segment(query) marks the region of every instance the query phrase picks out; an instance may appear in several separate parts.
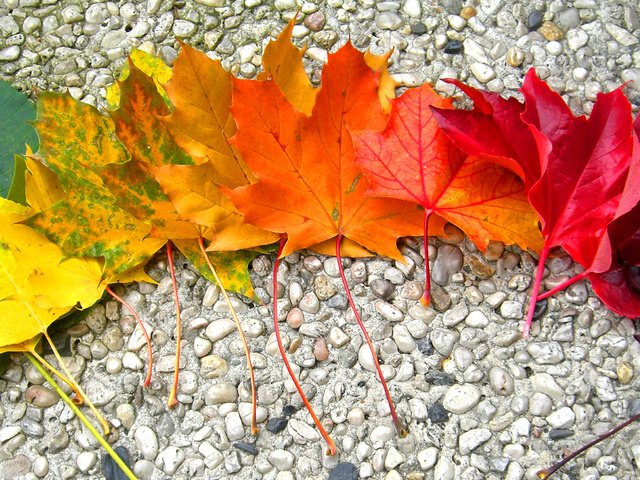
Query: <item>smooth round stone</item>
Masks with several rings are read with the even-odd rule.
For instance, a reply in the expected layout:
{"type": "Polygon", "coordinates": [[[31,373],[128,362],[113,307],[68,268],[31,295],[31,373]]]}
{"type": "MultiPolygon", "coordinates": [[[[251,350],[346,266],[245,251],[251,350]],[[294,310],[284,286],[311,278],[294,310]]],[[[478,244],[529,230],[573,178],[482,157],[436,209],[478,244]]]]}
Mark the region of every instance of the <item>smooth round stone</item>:
{"type": "Polygon", "coordinates": [[[109,357],[106,361],[105,368],[108,374],[116,374],[120,372],[122,370],[123,366],[122,361],[120,358],[116,357],[109,357]]]}
{"type": "Polygon", "coordinates": [[[26,389],[25,398],[27,402],[37,407],[42,407],[44,408],[49,407],[57,403],[60,399],[59,395],[54,391],[41,385],[32,385],[26,389]]]}
{"type": "Polygon", "coordinates": [[[450,387],[444,395],[443,406],[449,411],[456,414],[463,414],[470,410],[478,404],[480,397],[480,391],[476,386],[467,384],[461,385],[454,385],[450,387]]]}
{"type": "Polygon", "coordinates": [[[125,352],[122,359],[122,367],[132,370],[139,370],[143,369],[144,365],[143,361],[142,361],[138,355],[132,352],[125,352]]]}
{"type": "Polygon", "coordinates": [[[238,397],[238,393],[236,388],[233,384],[226,382],[216,384],[209,387],[205,395],[205,401],[207,405],[227,403],[231,403],[236,401],[238,397]]]}
{"type": "Polygon", "coordinates": [[[156,465],[167,475],[174,475],[185,459],[185,452],[180,448],[173,446],[169,446],[159,454],[156,461],[156,465]]]}
{"type": "Polygon", "coordinates": [[[96,465],[98,458],[96,452],[81,452],[76,459],[76,463],[80,471],[84,473],[88,473],[90,469],[96,465]]]}
{"type": "Polygon", "coordinates": [[[441,455],[435,467],[434,472],[434,478],[441,480],[454,480],[455,476],[455,467],[452,461],[445,456],[441,455]]]}
{"type": "Polygon", "coordinates": [[[470,65],[471,71],[478,81],[483,84],[487,83],[492,80],[496,77],[496,73],[494,69],[490,66],[486,64],[479,62],[475,62],[470,65]]]}
{"type": "Polygon", "coordinates": [[[359,426],[363,424],[365,419],[365,414],[363,410],[358,407],[354,407],[356,408],[351,409],[347,415],[347,420],[351,425],[355,426],[359,426]]]}
{"type": "Polygon", "coordinates": [[[427,471],[434,467],[437,461],[438,457],[439,451],[437,447],[428,447],[418,452],[417,457],[418,462],[422,470],[427,471]]]}
{"type": "Polygon", "coordinates": [[[453,348],[460,335],[457,331],[441,328],[437,328],[431,331],[430,338],[431,342],[436,351],[445,357],[449,356],[453,350],[453,348]]]}
{"type": "Polygon", "coordinates": [[[476,328],[483,328],[489,325],[489,320],[483,312],[479,310],[476,310],[469,313],[465,319],[465,323],[471,327],[476,328]]]}
{"type": "Polygon", "coordinates": [[[393,339],[401,353],[411,353],[416,349],[416,345],[414,340],[412,336],[406,326],[402,325],[395,325],[393,328],[393,339]]]}
{"type": "Polygon", "coordinates": [[[505,370],[501,367],[495,366],[490,369],[489,374],[489,381],[492,388],[500,395],[511,395],[514,390],[514,381],[510,374],[505,370]]]}
{"type": "Polygon", "coordinates": [[[299,307],[302,311],[307,313],[314,314],[318,313],[320,309],[320,303],[318,298],[315,293],[309,292],[303,296],[299,303],[299,307]]]}
{"type": "Polygon", "coordinates": [[[295,462],[295,458],[294,454],[288,451],[281,449],[276,449],[269,453],[268,458],[269,463],[279,471],[285,471],[290,470],[293,466],[295,462]]]}
{"type": "Polygon", "coordinates": [[[523,312],[523,307],[522,303],[515,301],[504,301],[500,306],[500,313],[503,318],[508,319],[522,319],[524,315],[523,312]]]}
{"type": "Polygon", "coordinates": [[[549,415],[553,406],[553,402],[550,397],[544,394],[539,392],[535,392],[531,397],[529,401],[529,412],[531,415],[545,417],[549,415]]]}
{"type": "Polygon", "coordinates": [[[134,434],[134,438],[139,452],[142,454],[143,458],[152,461],[156,459],[159,449],[158,439],[154,431],[147,426],[144,425],[137,428],[134,434]]]}
{"type": "Polygon", "coordinates": [[[373,358],[369,347],[367,343],[363,343],[360,347],[358,351],[358,361],[363,368],[371,372],[376,372],[375,362],[373,358]]]}
{"type": "Polygon", "coordinates": [[[198,357],[202,358],[209,354],[212,348],[212,343],[207,339],[200,337],[196,337],[194,340],[194,352],[198,357]]]}
{"type": "Polygon", "coordinates": [[[384,279],[374,279],[368,284],[374,294],[378,297],[384,300],[388,300],[392,295],[395,289],[394,284],[388,280],[384,279]]]}
{"type": "Polygon", "coordinates": [[[48,474],[49,470],[49,462],[45,456],[39,456],[33,461],[32,468],[33,472],[37,477],[42,478],[48,474]]]}
{"type": "Polygon", "coordinates": [[[300,308],[294,307],[287,314],[286,321],[288,325],[292,328],[296,329],[300,327],[304,322],[304,314],[300,308]]]}
{"type": "Polygon", "coordinates": [[[212,342],[215,342],[227,336],[231,333],[236,330],[235,322],[229,319],[219,319],[211,322],[207,327],[205,334],[208,339],[212,342]]]}
{"type": "Polygon", "coordinates": [[[395,436],[395,432],[392,426],[385,425],[381,425],[374,428],[371,432],[369,436],[371,442],[374,446],[377,444],[379,445],[391,439],[395,436]]]}
{"type": "Polygon", "coordinates": [[[218,286],[213,284],[210,284],[205,292],[202,302],[203,307],[212,307],[219,300],[220,290],[218,286]]]}

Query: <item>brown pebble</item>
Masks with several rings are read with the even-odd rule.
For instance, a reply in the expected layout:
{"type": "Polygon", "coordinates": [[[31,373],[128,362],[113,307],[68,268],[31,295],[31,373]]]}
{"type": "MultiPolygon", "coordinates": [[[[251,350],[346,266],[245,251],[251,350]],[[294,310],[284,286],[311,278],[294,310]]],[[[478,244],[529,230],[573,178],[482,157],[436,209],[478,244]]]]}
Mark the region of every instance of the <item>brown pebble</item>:
{"type": "Polygon", "coordinates": [[[296,329],[300,327],[304,322],[304,313],[299,308],[295,307],[288,312],[286,319],[288,325],[292,328],[296,329]]]}
{"type": "Polygon", "coordinates": [[[486,263],[478,257],[474,255],[471,255],[466,258],[466,262],[470,269],[472,273],[481,279],[487,279],[491,277],[495,274],[495,269],[486,263]]]}
{"type": "Polygon", "coordinates": [[[291,354],[295,353],[302,344],[302,340],[300,337],[296,337],[291,343],[288,349],[288,353],[291,354]]]}
{"type": "Polygon", "coordinates": [[[329,353],[325,339],[322,336],[316,339],[314,346],[314,355],[317,361],[323,361],[328,359],[329,353]]]}
{"type": "Polygon", "coordinates": [[[477,13],[474,7],[468,6],[463,8],[460,12],[460,16],[466,20],[468,20],[473,17],[476,16],[477,13]]]}
{"type": "Polygon", "coordinates": [[[67,334],[72,337],[80,337],[88,333],[89,333],[89,327],[84,323],[79,323],[77,324],[72,326],[67,330],[67,334]]]}
{"type": "Polygon", "coordinates": [[[304,20],[304,25],[310,30],[316,32],[321,30],[324,26],[326,21],[324,13],[319,11],[309,14],[304,20]]]}
{"type": "Polygon", "coordinates": [[[41,385],[31,385],[26,391],[26,395],[25,395],[27,403],[34,405],[34,406],[46,408],[56,404],[60,398],[58,394],[54,391],[41,385]]]}
{"type": "Polygon", "coordinates": [[[548,41],[560,41],[563,37],[563,32],[558,26],[551,22],[547,21],[542,24],[542,26],[538,29],[539,33],[543,35],[548,41]]]}
{"type": "Polygon", "coordinates": [[[487,246],[486,250],[484,254],[485,258],[490,261],[496,261],[501,257],[504,252],[504,244],[498,241],[490,240],[487,246]]]}

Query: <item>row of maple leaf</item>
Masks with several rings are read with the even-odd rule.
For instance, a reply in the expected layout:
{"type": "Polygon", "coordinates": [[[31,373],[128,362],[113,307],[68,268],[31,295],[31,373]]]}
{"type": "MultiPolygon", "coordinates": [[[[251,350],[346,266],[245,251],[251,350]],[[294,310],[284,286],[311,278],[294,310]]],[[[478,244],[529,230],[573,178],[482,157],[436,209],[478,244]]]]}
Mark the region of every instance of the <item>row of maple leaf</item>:
{"type": "MultiPolygon", "coordinates": [[[[24,182],[15,182],[9,200],[0,199],[0,265],[2,269],[0,351],[31,350],[49,324],[79,304],[83,309],[95,303],[110,283],[149,280],[142,267],[164,245],[174,243],[206,277],[213,279],[201,251],[205,245],[225,288],[253,297],[246,265],[268,245],[281,240],[280,257],[301,249],[342,256],[381,255],[402,260],[396,245],[398,237],[424,235],[434,234],[443,235],[446,221],[456,225],[483,251],[492,239],[539,253],[539,262],[524,329],[528,335],[536,302],[578,280],[589,278],[597,295],[613,312],[633,318],[640,315],[640,117],[633,121],[631,106],[620,88],[598,96],[590,117],[574,116],[563,100],[530,70],[522,87],[524,103],[450,80],[473,101],[473,110],[455,109],[452,99],[440,97],[427,85],[410,89],[395,99],[396,84],[386,70],[388,57],[359,52],[349,43],[328,58],[319,88],[312,87],[302,65],[304,51],[290,44],[292,23],[264,50],[264,72],[255,80],[236,79],[208,56],[184,44],[172,70],[156,58],[136,51],[132,54],[125,78],[107,92],[112,108],[107,115],[66,95],[46,93],[39,97],[36,127],[42,145],[37,153],[28,152],[16,170],[25,173],[24,182]],[[550,292],[539,293],[546,258],[558,247],[564,248],[585,270],[550,292]]],[[[430,282],[427,258],[424,303],[429,303],[430,282]]]]}

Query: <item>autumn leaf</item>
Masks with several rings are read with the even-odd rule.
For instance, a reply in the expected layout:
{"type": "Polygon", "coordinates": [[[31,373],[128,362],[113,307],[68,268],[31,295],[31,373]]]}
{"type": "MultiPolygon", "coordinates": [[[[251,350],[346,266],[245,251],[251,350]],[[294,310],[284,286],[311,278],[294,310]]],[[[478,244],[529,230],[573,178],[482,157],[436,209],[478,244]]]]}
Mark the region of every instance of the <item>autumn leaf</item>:
{"type": "Polygon", "coordinates": [[[18,223],[29,216],[30,208],[16,204],[8,200],[0,198],[0,316],[2,324],[0,331],[0,352],[10,350],[13,345],[28,341],[43,333],[51,323],[77,306],[85,309],[100,299],[102,292],[100,285],[103,264],[97,259],[70,258],[65,260],[59,247],[28,226],[18,223]]]}
{"type": "MultiPolygon", "coordinates": [[[[452,100],[439,97],[428,84],[421,87],[410,90],[393,102],[393,109],[389,122],[382,132],[363,132],[354,136],[356,148],[356,163],[362,167],[371,181],[370,194],[414,202],[424,207],[426,220],[434,213],[461,228],[477,246],[485,250],[490,240],[499,240],[507,244],[515,244],[538,251],[542,245],[542,238],[537,227],[537,216],[528,203],[522,182],[514,173],[481,157],[468,155],[458,150],[438,127],[430,110],[431,105],[445,110],[452,108],[452,100]]],[[[429,303],[429,274],[428,269],[424,300],[429,303]]],[[[425,256],[428,262],[426,244],[428,232],[425,227],[425,256]]]]}
{"type": "Polygon", "coordinates": [[[258,80],[274,80],[291,105],[306,115],[310,115],[314,106],[318,90],[312,86],[301,62],[307,48],[299,49],[293,45],[291,41],[293,28],[295,24],[295,16],[280,33],[275,41],[270,41],[265,48],[262,57],[264,71],[258,76],[258,80]]]}
{"type": "MultiPolygon", "coordinates": [[[[119,78],[120,82],[124,81],[129,76],[131,62],[137,68],[153,79],[156,87],[159,93],[163,98],[166,104],[170,104],[168,96],[163,87],[170,80],[172,73],[171,68],[160,58],[138,49],[133,49],[129,56],[129,62],[125,63],[120,73],[119,78]]],[[[110,109],[118,109],[120,102],[120,92],[119,81],[107,87],[106,92],[106,100],[107,104],[110,109]]]]}
{"type": "MultiPolygon", "coordinates": [[[[626,212],[620,206],[634,152],[634,141],[637,145],[632,123],[631,106],[620,89],[606,94],[599,94],[589,119],[578,117],[569,122],[563,121],[563,134],[554,131],[551,138],[547,137],[551,147],[546,164],[546,168],[539,181],[532,186],[529,192],[529,200],[540,216],[545,245],[541,253],[524,333],[528,334],[545,261],[551,247],[561,246],[578,262],[584,267],[586,273],[603,273],[611,266],[612,250],[607,228],[612,221],[626,212]]],[[[527,111],[541,111],[547,107],[530,105],[556,95],[535,76],[528,76],[529,84],[523,87],[527,101],[527,111]],[[539,93],[545,89],[549,90],[544,96],[539,93]]],[[[545,130],[544,121],[545,115],[524,114],[522,118],[527,118],[541,133],[545,130]]]]}
{"type": "Polygon", "coordinates": [[[232,77],[222,66],[220,62],[212,60],[203,53],[183,43],[180,52],[174,64],[173,76],[166,89],[176,109],[169,115],[160,119],[182,149],[193,157],[207,159],[213,168],[218,183],[233,188],[253,182],[255,178],[243,161],[235,148],[228,141],[237,131],[234,120],[229,111],[233,86],[232,77]]]}
{"type": "MultiPolygon", "coordinates": [[[[37,121],[35,125],[41,140],[40,149],[32,159],[46,164],[64,190],[64,196],[49,207],[25,221],[44,234],[61,248],[65,257],[105,257],[105,279],[143,263],[163,244],[154,239],[145,239],[150,230],[150,225],[139,221],[116,205],[116,200],[93,169],[111,163],[125,163],[129,158],[125,149],[117,140],[113,123],[109,118],[102,115],[94,108],[64,95],[45,93],[39,97],[37,121]]],[[[36,165],[32,164],[34,168],[30,173],[35,177],[31,186],[42,196],[50,195],[55,190],[48,188],[57,183],[52,176],[40,173],[41,179],[36,180],[36,165]]]]}
{"type": "Polygon", "coordinates": [[[433,108],[433,113],[439,125],[457,146],[470,155],[481,155],[513,171],[523,180],[527,191],[541,176],[549,147],[542,134],[523,121],[521,117],[526,107],[515,98],[506,99],[497,94],[476,89],[457,80],[447,79],[446,81],[457,86],[474,102],[474,110],[446,109],[433,108]]]}
{"type": "Polygon", "coordinates": [[[238,188],[229,193],[232,199],[249,223],[274,232],[287,233],[287,242],[283,255],[335,238],[340,233],[370,251],[398,259],[400,255],[395,244],[398,236],[415,235],[422,231],[422,212],[407,202],[366,197],[368,182],[354,162],[353,144],[347,126],[353,130],[381,129],[387,121],[378,100],[377,74],[368,67],[359,52],[348,44],[330,57],[322,77],[322,85],[311,116],[306,116],[291,106],[274,81],[236,81],[232,111],[238,125],[238,132],[233,141],[259,180],[256,184],[238,188]]]}

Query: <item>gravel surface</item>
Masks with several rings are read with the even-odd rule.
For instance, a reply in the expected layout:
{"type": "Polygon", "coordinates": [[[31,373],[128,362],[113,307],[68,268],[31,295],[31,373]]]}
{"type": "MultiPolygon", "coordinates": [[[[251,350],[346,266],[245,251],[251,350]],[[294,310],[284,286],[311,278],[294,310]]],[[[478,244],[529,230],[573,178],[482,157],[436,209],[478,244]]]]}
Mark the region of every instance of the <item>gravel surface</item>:
{"type": "MultiPolygon", "coordinates": [[[[250,435],[250,392],[243,351],[219,292],[180,258],[177,263],[184,322],[180,404],[174,411],[165,407],[174,363],[174,307],[165,259],[156,257],[149,272],[160,284],[138,284],[119,289],[153,331],[155,368],[151,388],[141,388],[147,363],[144,340],[132,317],[113,300],[95,307],[85,322],[67,331],[69,367],[114,427],[111,442],[127,450],[130,464],[140,479],[234,478],[241,479],[534,479],[536,471],[640,411],[640,344],[634,340],[635,324],[606,310],[584,281],[549,300],[527,341],[520,334],[535,262],[529,253],[494,243],[484,256],[456,230],[446,239],[430,238],[434,294],[433,309],[420,306],[424,268],[420,239],[402,241],[406,265],[381,258],[344,261],[349,281],[375,343],[399,413],[409,425],[410,435],[402,440],[395,435],[381,388],[341,287],[335,259],[300,252],[287,257],[281,266],[279,296],[286,342],[305,389],[340,449],[338,457],[324,456],[324,444],[283,369],[272,332],[271,309],[240,298],[235,300],[250,344],[259,387],[261,434],[250,435]]],[[[630,81],[625,91],[637,112],[640,101],[640,11],[635,1],[409,1],[336,0],[300,3],[293,0],[89,2],[38,0],[0,1],[0,74],[23,91],[66,90],[75,98],[101,107],[107,85],[112,83],[133,46],[158,54],[170,65],[177,56],[178,38],[210,53],[238,76],[255,77],[264,43],[300,9],[294,42],[309,45],[309,71],[315,81],[325,56],[350,38],[358,48],[381,53],[393,47],[391,72],[408,87],[428,81],[443,93],[453,93],[452,87],[438,79],[451,77],[506,95],[516,95],[526,70],[532,66],[579,113],[591,111],[596,95],[630,81]]],[[[0,381],[0,478],[104,479],[103,453],[89,433],[24,358],[17,356],[0,381]]],[[[640,426],[632,426],[565,467],[557,478],[592,480],[634,479],[640,477],[640,426]]],[[[272,257],[262,255],[252,262],[252,278],[259,297],[269,303],[272,257]]],[[[547,289],[581,270],[568,256],[560,255],[547,262],[547,289]]]]}

